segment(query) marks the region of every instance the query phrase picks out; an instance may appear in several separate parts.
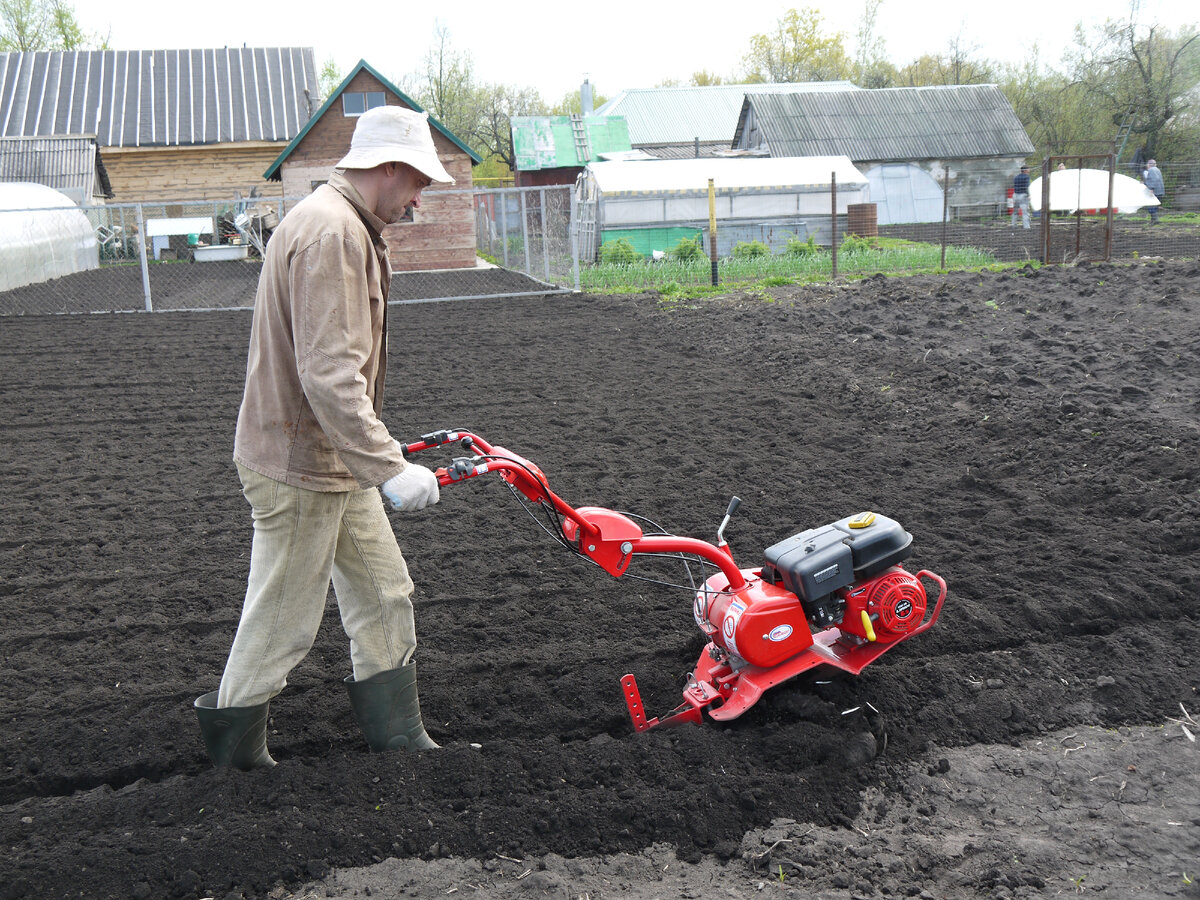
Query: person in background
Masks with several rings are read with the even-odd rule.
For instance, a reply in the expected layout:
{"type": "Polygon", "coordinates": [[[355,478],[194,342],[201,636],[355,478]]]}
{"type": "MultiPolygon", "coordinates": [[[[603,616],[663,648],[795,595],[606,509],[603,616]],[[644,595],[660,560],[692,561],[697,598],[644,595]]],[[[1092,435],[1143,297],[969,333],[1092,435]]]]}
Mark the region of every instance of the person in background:
{"type": "Polygon", "coordinates": [[[1029,166],[1022,165],[1020,171],[1014,178],[1013,184],[1014,198],[1011,220],[1011,227],[1015,227],[1018,210],[1022,218],[1024,229],[1030,229],[1030,221],[1029,204],[1030,198],[1029,191],[1030,187],[1029,166]]]}
{"type": "Polygon", "coordinates": [[[1165,187],[1162,173],[1157,167],[1155,159],[1149,159],[1142,176],[1144,184],[1151,190],[1159,201],[1159,205],[1150,206],[1150,225],[1158,224],[1161,205],[1165,195],[1165,187]]]}
{"type": "Polygon", "coordinates": [[[372,750],[439,748],[423,728],[412,655],[416,645],[411,579],[377,488],[395,509],[412,513],[440,499],[435,473],[408,460],[381,420],[387,353],[387,303],[392,271],[382,230],[421,205],[421,192],[433,182],[453,183],[438,157],[426,115],[396,105],[370,109],[357,120],[349,151],[327,181],[292,209],[275,230],[267,247],[254,306],[245,387],[236,429],[234,459],[253,520],[250,568],[242,614],[218,690],[204,694],[193,703],[206,747],[216,766],[250,769],[275,765],[266,745],[268,706],[316,640],[331,580],[349,645],[352,675],[345,679],[352,711],[372,750]]]}

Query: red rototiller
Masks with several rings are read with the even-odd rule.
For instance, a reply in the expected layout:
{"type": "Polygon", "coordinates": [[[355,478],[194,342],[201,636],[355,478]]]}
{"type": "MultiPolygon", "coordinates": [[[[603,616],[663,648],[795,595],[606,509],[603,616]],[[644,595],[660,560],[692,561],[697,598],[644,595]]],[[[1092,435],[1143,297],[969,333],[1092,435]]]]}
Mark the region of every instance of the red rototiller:
{"type": "Polygon", "coordinates": [[[620,679],[635,730],[702,721],[702,710],[718,721],[734,720],[755,704],[766,690],[825,663],[856,675],[892,647],[931,628],[939,616],[947,590],[943,579],[927,570],[912,574],[900,565],[911,553],[912,536],[895,521],[875,513],[863,513],[796,534],[766,548],[762,567],[744,570],[736,565],[723,533],[740,502],[735,496],[717,532],[717,544],[660,532],[647,533],[632,515],[600,507],[572,507],[550,490],[543,470],[528,460],[466,431],[434,431],[403,447],[406,456],[454,442],[473,453],[435,471],[440,485],[447,486],[493,472],[546,515],[543,526],[562,544],[615,577],[625,576],[635,555],[666,557],[703,563],[716,572],[694,588],[693,618],[708,640],[683,691],[683,703],[664,717],[647,719],[633,674],[620,679]],[[938,596],[930,612],[923,578],[938,585],[938,596]]]}

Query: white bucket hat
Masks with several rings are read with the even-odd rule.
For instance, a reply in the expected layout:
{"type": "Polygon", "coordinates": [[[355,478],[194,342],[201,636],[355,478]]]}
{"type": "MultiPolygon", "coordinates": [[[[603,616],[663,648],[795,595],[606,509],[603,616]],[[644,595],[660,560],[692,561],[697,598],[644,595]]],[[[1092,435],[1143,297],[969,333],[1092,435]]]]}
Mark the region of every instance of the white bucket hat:
{"type": "Polygon", "coordinates": [[[387,162],[404,162],[437,182],[454,184],[454,180],[439,160],[428,122],[428,114],[397,106],[383,106],[370,109],[360,116],[352,136],[350,152],[337,164],[337,168],[370,169],[387,162]]]}

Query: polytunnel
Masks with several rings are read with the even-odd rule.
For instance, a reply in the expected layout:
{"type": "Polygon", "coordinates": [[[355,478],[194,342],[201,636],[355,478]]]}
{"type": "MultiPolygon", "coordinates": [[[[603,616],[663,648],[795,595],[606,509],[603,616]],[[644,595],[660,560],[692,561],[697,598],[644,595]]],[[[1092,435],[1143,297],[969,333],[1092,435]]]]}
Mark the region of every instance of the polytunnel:
{"type": "Polygon", "coordinates": [[[99,267],[99,245],[92,226],[87,217],[65,194],[44,185],[26,182],[0,183],[0,292],[99,267]]]}

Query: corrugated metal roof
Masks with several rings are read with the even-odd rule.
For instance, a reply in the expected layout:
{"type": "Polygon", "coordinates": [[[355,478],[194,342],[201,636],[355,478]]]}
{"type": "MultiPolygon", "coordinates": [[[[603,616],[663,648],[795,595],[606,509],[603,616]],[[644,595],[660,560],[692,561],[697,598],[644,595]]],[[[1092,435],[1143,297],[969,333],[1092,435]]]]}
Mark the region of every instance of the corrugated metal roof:
{"type": "Polygon", "coordinates": [[[856,161],[903,161],[929,159],[958,159],[1032,155],[1035,149],[1003,92],[995,85],[961,85],[816,93],[812,92],[746,96],[736,129],[735,144],[739,144],[749,113],[773,156],[844,154],[856,161]]]}
{"type": "Polygon", "coordinates": [[[99,152],[93,137],[89,135],[62,136],[25,138],[0,138],[0,179],[4,182],[30,182],[40,184],[62,192],[79,203],[90,204],[96,195],[113,196],[99,156],[99,152]]]}
{"type": "Polygon", "coordinates": [[[666,193],[707,193],[707,181],[712,178],[717,189],[724,191],[808,188],[829,189],[831,174],[836,172],[839,185],[849,188],[867,186],[867,179],[846,156],[801,158],[701,159],[639,161],[609,161],[589,164],[588,171],[600,191],[606,194],[618,193],[660,195],[666,193]]]}
{"type": "Polygon", "coordinates": [[[313,48],[225,48],[206,50],[108,51],[61,51],[0,54],[0,137],[93,133],[101,146],[182,146],[245,141],[288,141],[299,132],[319,103],[319,88],[313,48]]]}
{"type": "Polygon", "coordinates": [[[573,116],[562,115],[558,116],[532,116],[510,117],[517,170],[530,171],[550,168],[577,167],[600,158],[600,154],[631,149],[627,125],[623,117],[594,115],[580,116],[578,121],[587,140],[581,142],[577,140],[573,116]]]}
{"type": "Polygon", "coordinates": [[[597,115],[620,115],[626,118],[632,145],[675,143],[698,140],[729,142],[735,130],[745,95],[781,92],[858,90],[850,81],[782,84],[728,84],[703,86],[632,89],[624,91],[608,101],[595,111],[597,115]]]}

